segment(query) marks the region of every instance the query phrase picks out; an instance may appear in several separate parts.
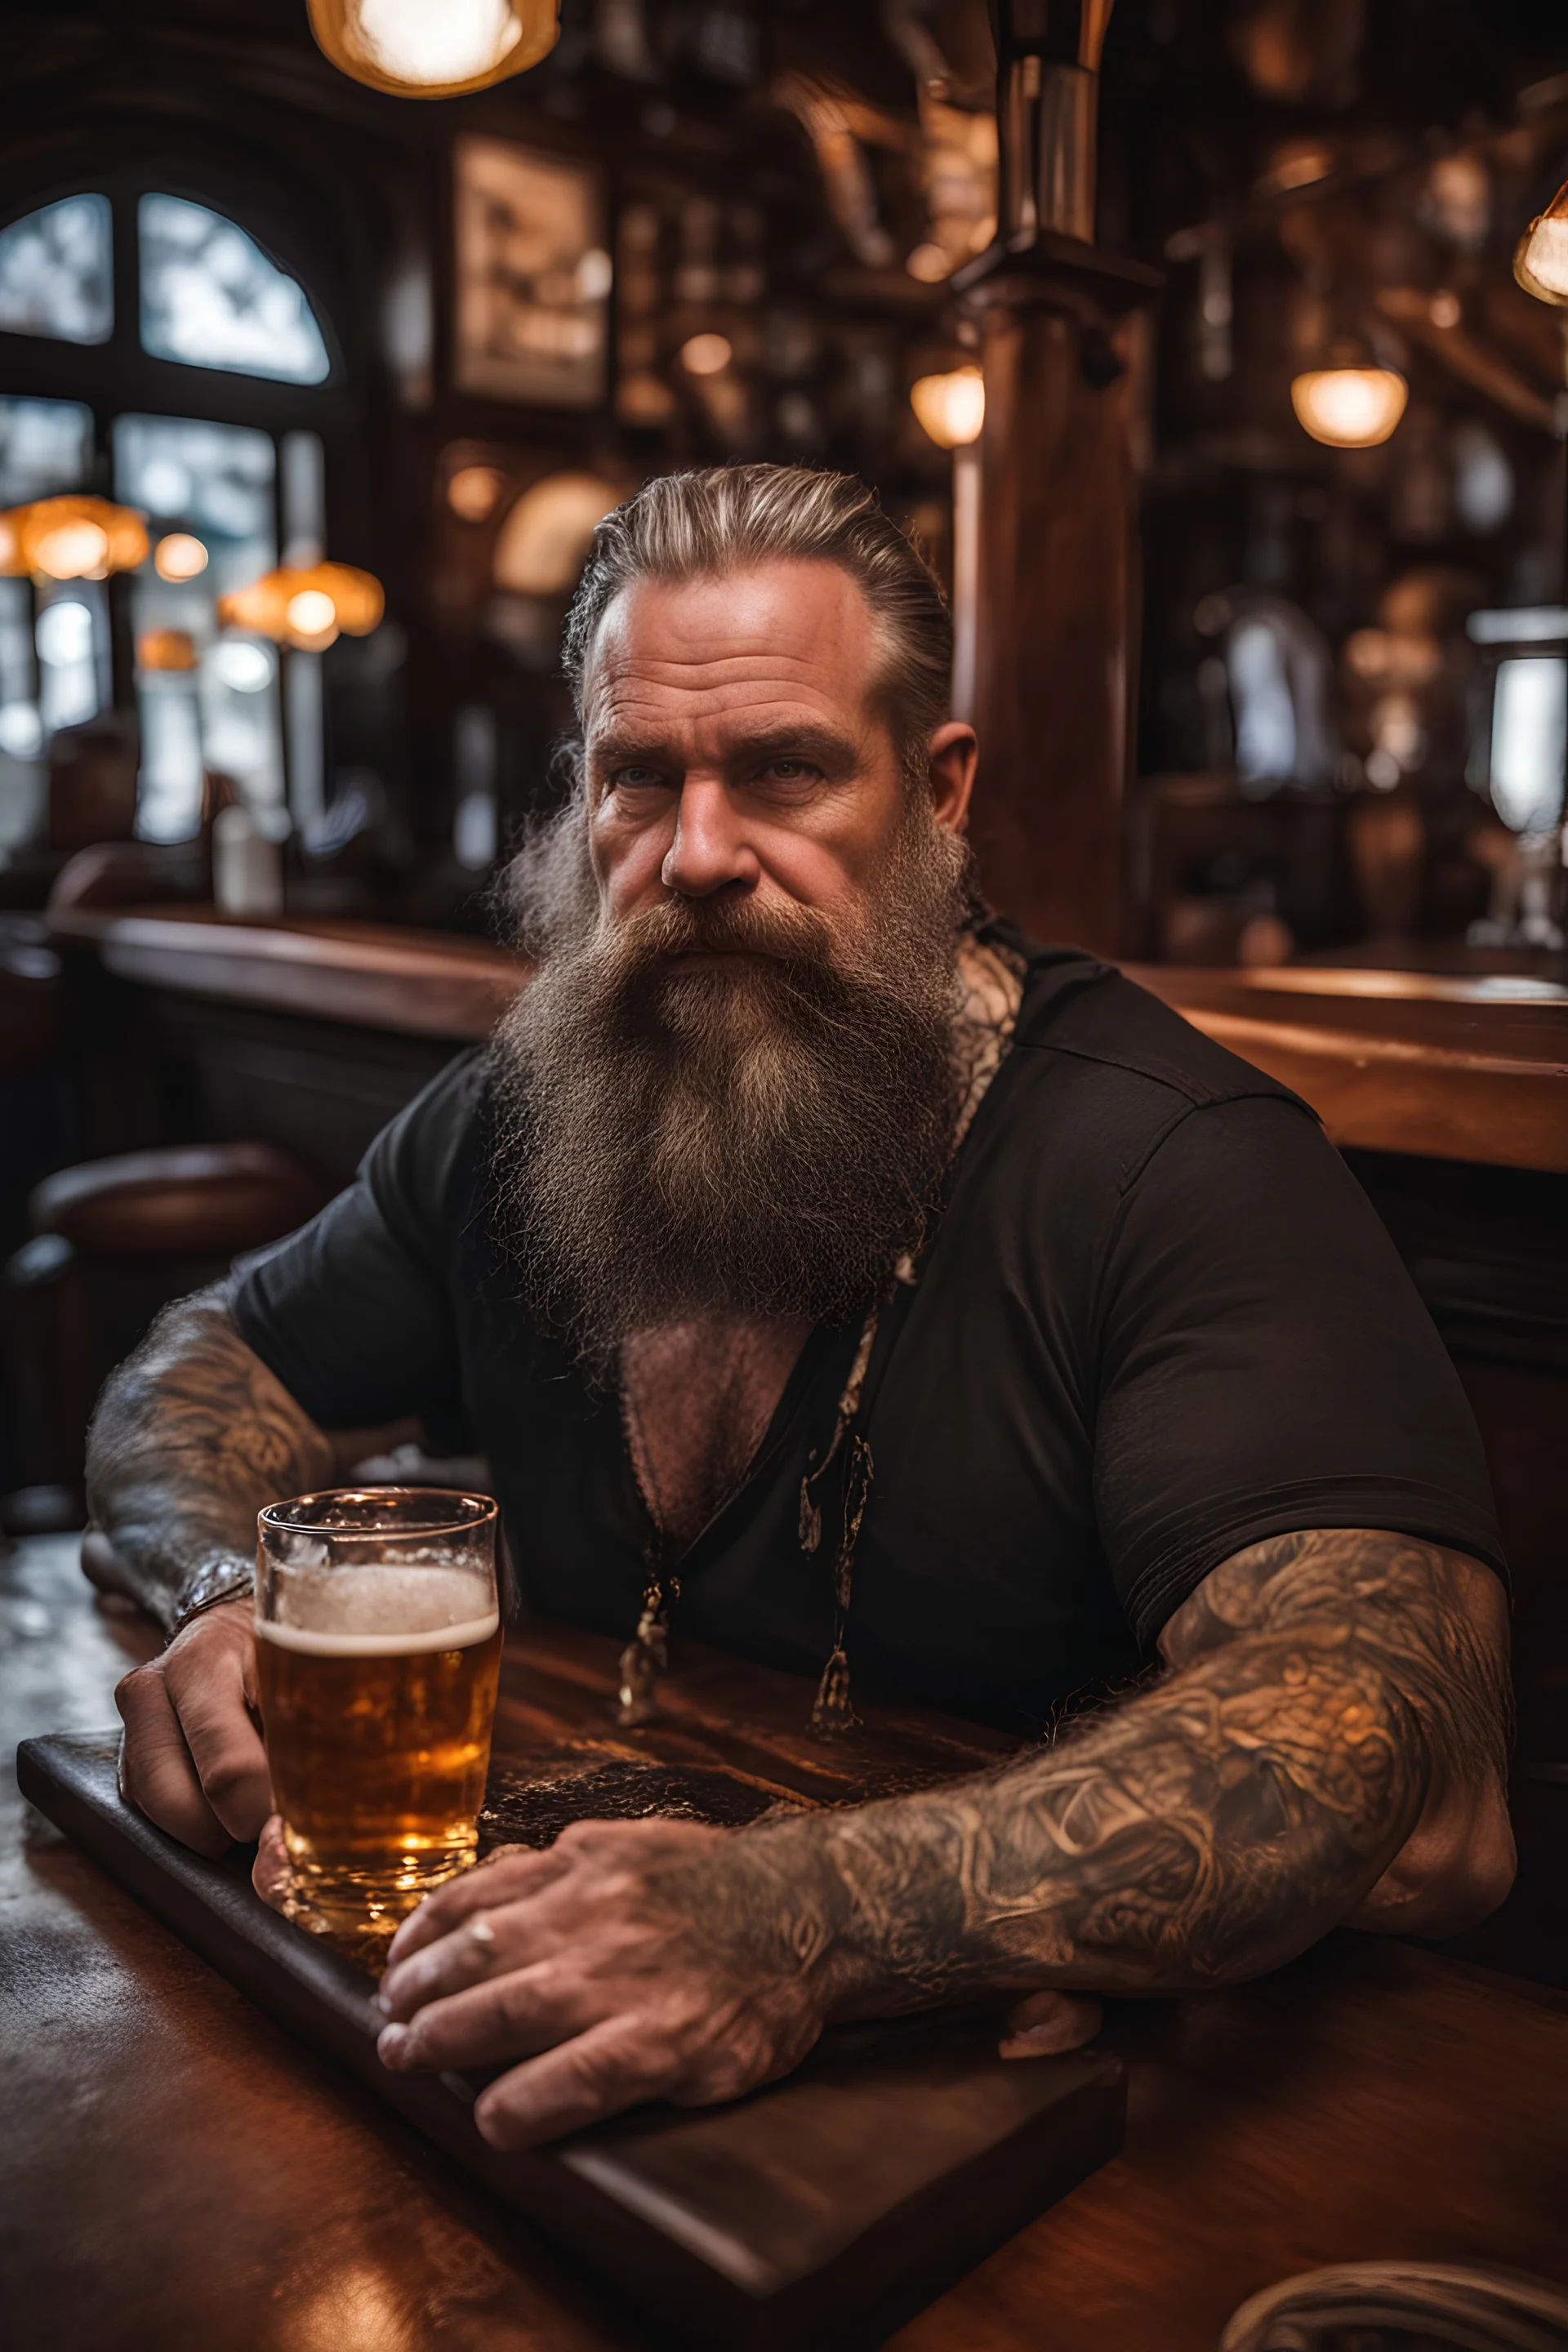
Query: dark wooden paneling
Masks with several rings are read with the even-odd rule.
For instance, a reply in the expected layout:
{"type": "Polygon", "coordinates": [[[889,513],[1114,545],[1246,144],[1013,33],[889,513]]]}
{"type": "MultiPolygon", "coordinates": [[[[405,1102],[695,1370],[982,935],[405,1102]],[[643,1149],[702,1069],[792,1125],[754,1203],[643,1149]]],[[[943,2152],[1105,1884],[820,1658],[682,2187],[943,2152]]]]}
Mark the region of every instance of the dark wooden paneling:
{"type": "Polygon", "coordinates": [[[315,1176],[334,1188],[349,1181],[363,1151],[384,1125],[466,1045],[465,1042],[395,1034],[162,992],[156,997],[159,1050],[181,1139],[241,1138],[267,1142],[287,1150],[315,1176]]]}

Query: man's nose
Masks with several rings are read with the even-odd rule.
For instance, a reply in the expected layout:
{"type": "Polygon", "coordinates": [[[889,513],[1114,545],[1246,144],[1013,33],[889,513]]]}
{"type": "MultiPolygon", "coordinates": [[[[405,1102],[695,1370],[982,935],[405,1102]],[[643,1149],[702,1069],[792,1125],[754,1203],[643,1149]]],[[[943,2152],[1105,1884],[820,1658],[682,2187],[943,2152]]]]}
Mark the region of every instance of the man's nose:
{"type": "Polygon", "coordinates": [[[720,780],[689,776],[683,781],[677,805],[675,836],[660,867],[664,887],[679,895],[695,898],[710,896],[728,887],[754,885],[762,868],[744,824],[723,783],[720,780]]]}

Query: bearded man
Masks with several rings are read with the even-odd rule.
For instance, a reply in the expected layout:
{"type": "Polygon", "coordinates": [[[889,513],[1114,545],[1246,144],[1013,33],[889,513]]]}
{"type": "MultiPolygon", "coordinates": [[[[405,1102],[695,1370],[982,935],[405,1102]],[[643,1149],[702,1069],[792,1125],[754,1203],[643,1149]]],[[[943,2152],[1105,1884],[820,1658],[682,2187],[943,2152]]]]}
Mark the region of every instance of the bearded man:
{"type": "Polygon", "coordinates": [[[248,1570],[258,1505],[333,1483],[363,1443],[331,1435],[416,1415],[433,1444],[487,1454],[527,1607],[631,1638],[624,1699],[642,1708],[663,1622],[758,1661],[821,1675],[816,1720],[830,1731],[860,1692],[918,1701],[1038,1736],[1071,1694],[1121,1681],[1133,1692],[985,1779],[731,1832],[672,1822],[587,1825],[452,1881],[403,1927],[381,1994],[391,2067],[505,2066],[475,2111],[496,2145],[535,2143],[639,2099],[731,2096],[796,2063],[826,2022],[986,1991],[1015,1994],[1010,2052],[1065,2047],[1094,2028],[1093,1996],[1212,1986],[1270,1969],[1339,1923],[1440,1935],[1485,1914],[1510,1885],[1502,1559],[1479,1444],[1453,1372],[1368,1204],[1302,1105],[1090,957],[1034,946],[973,901],[961,844],[977,746],[947,711],[950,626],[935,583],[860,484],[759,465],[656,480],[602,524],[566,631],[581,737],[568,804],[523,850],[513,879],[534,973],[488,1051],[458,1060],[381,1136],[348,1192],[226,1287],[174,1308],[107,1391],[92,1437],[88,1572],[142,1598],[174,1638],[121,1685],[125,1789],[157,1822],[205,1853],[261,1832],[271,1801],[254,1713],[248,1570]]]}

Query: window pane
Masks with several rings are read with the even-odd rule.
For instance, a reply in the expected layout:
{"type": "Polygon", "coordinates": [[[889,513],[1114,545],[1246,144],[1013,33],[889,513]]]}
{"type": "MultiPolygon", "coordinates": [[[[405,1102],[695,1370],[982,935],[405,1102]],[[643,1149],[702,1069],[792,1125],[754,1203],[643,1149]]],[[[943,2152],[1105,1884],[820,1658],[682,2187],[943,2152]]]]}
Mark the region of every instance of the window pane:
{"type": "Polygon", "coordinates": [[[140,199],[141,336],[143,348],[153,357],[300,383],[321,383],[329,374],[328,356],[319,326],[300,286],[268,259],[253,239],[234,223],[204,206],[166,194],[147,194],[140,199]]]}
{"type": "Polygon", "coordinates": [[[1563,804],[1565,759],[1568,755],[1568,663],[1558,656],[1504,659],[1498,668],[1493,711],[1490,787],[1493,802],[1504,823],[1518,832],[1544,831],[1557,824],[1563,804]]]}
{"type": "Polygon", "coordinates": [[[197,667],[168,670],[139,662],[138,689],[142,745],[138,830],[143,837],[165,841],[189,837],[198,824],[203,766],[228,773],[258,809],[282,804],[283,781],[277,654],[264,640],[218,635],[215,603],[219,594],[248,584],[276,563],[275,444],[263,431],[205,421],[131,415],[114,420],[115,495],[148,511],[156,558],[161,541],[177,532],[197,540],[207,562],[190,577],[164,581],[150,564],[132,583],[132,624],[140,647],[156,632],[180,633],[190,638],[197,667]]]}
{"type": "Polygon", "coordinates": [[[108,198],[96,193],[70,196],[31,213],[0,231],[0,329],[86,344],[105,341],[112,331],[110,211],[108,198]]]}
{"type": "Polygon", "coordinates": [[[70,402],[0,397],[0,506],[79,488],[87,478],[91,462],[92,415],[87,405],[70,402]]]}
{"type": "Polygon", "coordinates": [[[47,773],[42,761],[43,739],[33,626],[32,590],[24,578],[0,578],[0,866],[41,832],[45,814],[47,773]]]}
{"type": "Polygon", "coordinates": [[[104,690],[108,647],[108,614],[101,583],[73,581],[68,583],[46,583],[39,585],[36,640],[40,676],[41,730],[46,739],[59,729],[78,725],[94,717],[109,698],[104,690]]]}
{"type": "Polygon", "coordinates": [[[167,530],[178,527],[214,536],[214,559],[222,569],[228,561],[246,562],[258,550],[255,570],[218,583],[218,593],[245,584],[274,562],[276,455],[272,436],[260,430],[198,420],[124,415],[113,421],[113,444],[116,497],[148,512],[153,527],[167,530]],[[240,544],[219,551],[217,541],[240,544]]]}

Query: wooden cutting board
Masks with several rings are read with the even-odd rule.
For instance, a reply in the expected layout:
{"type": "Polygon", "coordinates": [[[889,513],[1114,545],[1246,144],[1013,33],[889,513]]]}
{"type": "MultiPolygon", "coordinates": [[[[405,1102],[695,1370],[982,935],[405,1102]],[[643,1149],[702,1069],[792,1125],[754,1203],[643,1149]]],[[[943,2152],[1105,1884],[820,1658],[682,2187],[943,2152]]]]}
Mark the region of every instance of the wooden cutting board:
{"type": "MultiPolygon", "coordinates": [[[[16,1767],[23,1793],[261,2008],[354,2074],[480,2180],[688,2340],[744,2352],[872,2343],[889,2332],[1118,2150],[1126,2098],[1120,2061],[1099,2051],[1020,2063],[997,2058],[998,2014],[972,2011],[834,2031],[794,2075],[726,2107],[648,2107],[523,2156],[503,2156],[487,2146],[471,2120],[476,2084],[458,2075],[390,2074],[376,2060],[373,1979],[354,1960],[289,1924],[254,1895],[247,1853],[210,1864],[163,1835],[119,1796],[116,1733],[55,1735],[22,1744],[16,1767]]],[[[711,1720],[626,1739],[603,1718],[595,1637],[571,1634],[542,1667],[534,1641],[525,1675],[562,1673],[583,1704],[520,1706],[515,1672],[510,1734],[499,1728],[489,1833],[543,1843],[569,1818],[668,1811],[734,1822],[777,1801],[824,1801],[791,1784],[819,1771],[845,1795],[853,1784],[928,1780],[961,1761],[907,1724],[868,1732],[862,1755],[816,1766],[807,1742],[794,1771],[793,1689],[772,1694],[784,1713],[772,1730],[761,1682],[744,1717],[748,1757],[738,1765],[711,1720]],[[759,1738],[770,1748],[766,1773],[754,1770],[759,1738]]],[[[691,1676],[742,1677],[692,1658],[691,1676]]]]}

